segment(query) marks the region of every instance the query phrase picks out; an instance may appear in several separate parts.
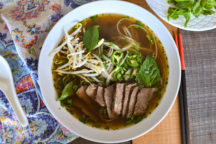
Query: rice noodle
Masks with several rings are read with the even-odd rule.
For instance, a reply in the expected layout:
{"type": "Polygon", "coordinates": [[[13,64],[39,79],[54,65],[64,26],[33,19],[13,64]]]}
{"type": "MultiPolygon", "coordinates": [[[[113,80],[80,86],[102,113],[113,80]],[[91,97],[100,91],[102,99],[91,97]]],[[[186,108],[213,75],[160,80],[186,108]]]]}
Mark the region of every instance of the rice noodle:
{"type": "Polygon", "coordinates": [[[158,51],[158,49],[155,37],[153,36],[154,41],[155,45],[155,59],[157,59],[158,51]]]}
{"type": "Polygon", "coordinates": [[[126,51],[127,50],[133,46],[134,45],[130,44],[122,48],[122,51],[126,51]]]}
{"type": "Polygon", "coordinates": [[[125,20],[129,18],[123,18],[121,19],[117,22],[117,30],[119,34],[124,36],[126,35],[122,34],[119,28],[120,23],[125,20]]]}
{"type": "Polygon", "coordinates": [[[128,36],[132,38],[132,36],[130,32],[126,26],[124,28],[123,26],[124,33],[128,36]]]}
{"type": "Polygon", "coordinates": [[[147,33],[148,33],[146,29],[143,27],[137,24],[132,24],[127,27],[129,28],[134,27],[138,27],[143,30],[147,33]]]}

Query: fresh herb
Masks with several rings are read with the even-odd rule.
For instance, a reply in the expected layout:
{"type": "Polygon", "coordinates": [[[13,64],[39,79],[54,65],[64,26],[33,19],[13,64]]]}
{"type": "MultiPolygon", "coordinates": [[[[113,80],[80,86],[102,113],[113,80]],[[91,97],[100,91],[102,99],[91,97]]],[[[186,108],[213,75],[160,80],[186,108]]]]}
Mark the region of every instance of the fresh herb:
{"type": "Polygon", "coordinates": [[[105,82],[105,78],[100,78],[100,80],[103,84],[105,82]]]}
{"type": "Polygon", "coordinates": [[[105,107],[103,111],[104,115],[108,114],[107,113],[107,109],[105,107]]]}
{"type": "Polygon", "coordinates": [[[134,23],[141,26],[144,26],[144,24],[140,21],[139,22],[138,20],[134,23]]]}
{"type": "Polygon", "coordinates": [[[195,16],[197,19],[201,14],[206,15],[210,15],[215,13],[214,9],[213,11],[214,6],[216,9],[216,1],[214,0],[168,0],[168,3],[172,4],[176,7],[170,7],[168,10],[168,21],[170,18],[175,19],[179,18],[180,15],[184,16],[186,20],[184,26],[186,27],[191,17],[191,16],[195,16]]]}
{"type": "Polygon", "coordinates": [[[149,34],[146,35],[147,39],[152,43],[150,44],[155,44],[155,42],[149,34]]]}
{"type": "Polygon", "coordinates": [[[128,125],[132,123],[133,123],[134,117],[134,115],[130,115],[130,119],[126,121],[126,123],[124,124],[128,125]]]}
{"type": "Polygon", "coordinates": [[[110,129],[109,126],[106,126],[105,129],[108,130],[110,129]]]}
{"type": "Polygon", "coordinates": [[[86,118],[79,118],[79,120],[85,124],[88,123],[89,119],[88,117],[86,118]]]}
{"type": "Polygon", "coordinates": [[[132,69],[128,69],[123,76],[124,80],[126,81],[130,80],[132,76],[131,77],[132,69]]]}
{"type": "Polygon", "coordinates": [[[79,86],[75,86],[73,82],[74,81],[72,81],[68,83],[64,88],[61,94],[61,95],[57,100],[61,101],[69,97],[70,96],[74,95],[78,87],[79,86]]]}
{"type": "Polygon", "coordinates": [[[139,50],[140,46],[140,44],[136,44],[134,47],[135,50],[139,50]]]}
{"type": "Polygon", "coordinates": [[[100,128],[102,126],[98,125],[94,125],[93,127],[100,128]]]}
{"type": "Polygon", "coordinates": [[[84,34],[83,40],[84,44],[88,51],[90,51],[90,52],[96,47],[99,40],[99,27],[98,25],[94,25],[94,26],[87,29],[84,34]]]}
{"type": "Polygon", "coordinates": [[[95,16],[91,16],[90,19],[95,22],[98,17],[98,15],[93,15],[95,16]]]}
{"type": "Polygon", "coordinates": [[[105,62],[103,63],[105,68],[107,69],[107,63],[105,62]]]}
{"type": "Polygon", "coordinates": [[[149,87],[153,86],[154,85],[159,82],[161,78],[160,71],[160,70],[156,62],[152,56],[147,56],[140,68],[136,76],[136,79],[137,83],[143,85],[144,83],[144,86],[149,87]]]}
{"type": "Polygon", "coordinates": [[[136,117],[136,119],[134,121],[135,124],[141,121],[144,117],[145,116],[140,116],[136,117]]]}
{"type": "Polygon", "coordinates": [[[67,109],[68,112],[73,115],[74,113],[71,109],[67,109]]]}
{"type": "Polygon", "coordinates": [[[128,18],[129,20],[130,16],[125,16],[122,18],[128,18]]]}
{"type": "Polygon", "coordinates": [[[113,74],[114,81],[115,80],[119,82],[121,82],[123,79],[122,75],[123,71],[122,73],[121,68],[120,68],[115,72],[113,74]]]}
{"type": "Polygon", "coordinates": [[[113,42],[109,42],[109,44],[110,46],[114,46],[114,43],[113,42]]]}
{"type": "Polygon", "coordinates": [[[67,102],[68,104],[72,104],[72,99],[68,99],[67,102]]]}
{"type": "Polygon", "coordinates": [[[130,118],[132,120],[134,120],[134,115],[131,115],[130,118]]]}

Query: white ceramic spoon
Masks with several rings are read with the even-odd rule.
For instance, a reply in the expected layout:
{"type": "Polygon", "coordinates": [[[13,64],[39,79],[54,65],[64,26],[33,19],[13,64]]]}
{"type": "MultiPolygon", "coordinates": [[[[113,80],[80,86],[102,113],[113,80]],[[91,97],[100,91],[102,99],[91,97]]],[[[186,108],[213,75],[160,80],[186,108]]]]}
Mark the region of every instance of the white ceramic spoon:
{"type": "Polygon", "coordinates": [[[19,102],[15,89],[12,75],[11,70],[6,60],[1,56],[0,57],[0,88],[5,94],[10,104],[18,119],[21,125],[24,127],[28,125],[28,121],[26,116],[19,102]]]}

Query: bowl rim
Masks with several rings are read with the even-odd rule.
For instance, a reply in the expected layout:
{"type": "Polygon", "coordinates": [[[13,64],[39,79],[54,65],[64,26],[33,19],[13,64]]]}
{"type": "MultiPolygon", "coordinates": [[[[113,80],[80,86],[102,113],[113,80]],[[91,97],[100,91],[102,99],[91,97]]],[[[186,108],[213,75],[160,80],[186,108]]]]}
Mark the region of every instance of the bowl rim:
{"type": "MultiPolygon", "coordinates": [[[[47,36],[45,40],[40,54],[39,61],[39,68],[38,70],[39,82],[45,105],[55,118],[55,119],[72,132],[80,136],[92,141],[107,143],[122,142],[130,140],[138,137],[148,132],[158,125],[165,117],[175,102],[180,84],[181,72],[180,65],[180,61],[176,46],[172,37],[170,33],[162,23],[154,16],[149,12],[141,7],[134,4],[128,2],[111,0],[109,1],[97,1],[88,3],[81,6],[73,10],[67,14],[61,19],[57,22],[47,36]],[[49,101],[47,86],[44,82],[45,77],[50,77],[49,75],[51,70],[47,70],[50,72],[46,72],[43,66],[51,64],[46,61],[50,61],[47,54],[48,44],[50,44],[49,40],[56,36],[51,35],[56,33],[54,32],[58,30],[58,26],[62,25],[64,20],[66,20],[69,16],[82,10],[92,10],[91,12],[95,12],[92,8],[99,7],[103,7],[103,11],[106,9],[106,6],[111,6],[115,8],[120,8],[122,9],[126,7],[135,10],[135,12],[140,12],[152,18],[153,21],[157,23],[161,29],[166,33],[169,40],[170,40],[169,44],[174,48],[173,51],[175,56],[176,56],[174,61],[176,62],[176,66],[174,66],[177,77],[175,79],[175,90],[172,91],[173,96],[169,99],[165,100],[169,102],[168,106],[161,107],[161,105],[160,105],[153,111],[151,115],[137,124],[129,127],[118,129],[120,130],[110,130],[110,131],[99,129],[94,128],[80,122],[75,119],[72,115],[70,120],[71,120],[81,129],[89,131],[89,133],[94,132],[101,137],[85,135],[83,131],[78,130],[76,126],[73,125],[73,129],[68,125],[69,121],[66,119],[64,119],[59,115],[66,116],[64,108],[59,109],[64,112],[60,114],[54,110],[55,106],[51,105],[49,101]],[[161,116],[157,120],[151,119],[157,109],[158,112],[158,107],[160,107],[163,109],[161,116]],[[150,118],[154,123],[145,130],[140,129],[141,124],[144,120],[148,125],[150,122],[150,118]],[[117,139],[109,139],[106,135],[111,135],[117,139]],[[129,131],[133,129],[135,131],[132,133],[129,131]],[[131,136],[124,136],[128,134],[131,136]],[[77,129],[75,130],[74,126],[77,129]]],[[[125,11],[114,12],[118,14],[126,13],[125,11]]],[[[93,16],[90,14],[86,14],[89,15],[84,17],[86,18],[93,16]]],[[[140,18],[134,17],[134,18],[143,22],[140,18]]],[[[168,88],[170,81],[170,75],[169,77],[169,82],[166,88],[168,88]]],[[[163,97],[160,103],[164,100],[164,95],[163,97]]],[[[164,48],[166,52],[167,53],[166,47],[164,48]]],[[[170,62],[169,57],[167,62],[170,62]]],[[[106,13],[112,13],[111,11],[106,13]]],[[[96,12],[100,10],[97,9],[96,12]]],[[[152,29],[154,33],[156,32],[152,29]]],[[[126,15],[131,15],[127,14],[123,14],[126,15]]],[[[50,88],[53,89],[53,86],[50,88]]],[[[46,82],[50,83],[49,81],[46,82]]],[[[112,11],[114,10],[109,10],[112,11]]],[[[84,19],[79,19],[82,20],[84,19]]],[[[48,48],[51,49],[53,48],[48,48]]]]}

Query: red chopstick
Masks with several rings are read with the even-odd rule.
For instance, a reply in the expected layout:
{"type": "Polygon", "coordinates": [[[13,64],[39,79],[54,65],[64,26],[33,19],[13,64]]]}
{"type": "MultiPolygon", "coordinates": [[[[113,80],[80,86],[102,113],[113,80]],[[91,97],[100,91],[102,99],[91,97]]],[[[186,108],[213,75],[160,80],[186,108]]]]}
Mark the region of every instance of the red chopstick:
{"type": "Polygon", "coordinates": [[[182,36],[179,32],[179,48],[180,46],[179,50],[181,62],[181,69],[184,70],[185,70],[185,65],[184,58],[183,47],[182,36]]]}
{"type": "Polygon", "coordinates": [[[174,37],[176,45],[178,49],[180,55],[181,65],[181,72],[182,76],[181,79],[181,83],[179,91],[179,98],[180,108],[180,112],[181,118],[180,116],[181,122],[181,127],[182,143],[185,144],[190,144],[190,138],[189,127],[188,110],[187,98],[186,87],[185,70],[184,57],[183,48],[182,35],[179,33],[177,36],[175,33],[174,37]]]}

